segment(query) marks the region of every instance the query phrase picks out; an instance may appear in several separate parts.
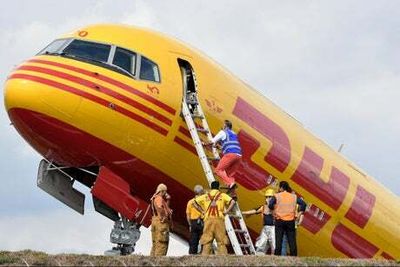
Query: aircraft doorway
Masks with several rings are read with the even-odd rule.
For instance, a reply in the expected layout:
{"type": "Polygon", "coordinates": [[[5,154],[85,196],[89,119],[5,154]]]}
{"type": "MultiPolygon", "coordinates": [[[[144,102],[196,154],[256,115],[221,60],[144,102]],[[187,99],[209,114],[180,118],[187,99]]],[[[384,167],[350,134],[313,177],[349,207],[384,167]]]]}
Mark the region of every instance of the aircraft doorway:
{"type": "Polygon", "coordinates": [[[197,99],[196,95],[197,91],[197,84],[195,74],[193,69],[191,65],[188,61],[181,59],[178,58],[178,62],[181,72],[182,77],[183,97],[185,99],[191,113],[194,114],[197,112],[197,99]]]}

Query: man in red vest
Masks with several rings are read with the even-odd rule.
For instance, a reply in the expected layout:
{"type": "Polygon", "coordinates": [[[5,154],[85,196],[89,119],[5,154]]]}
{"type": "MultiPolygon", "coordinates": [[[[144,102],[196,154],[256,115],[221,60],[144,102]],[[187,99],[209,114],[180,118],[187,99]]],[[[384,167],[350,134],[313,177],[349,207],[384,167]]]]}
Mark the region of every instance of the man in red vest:
{"type": "Polygon", "coordinates": [[[292,191],[287,181],[281,181],[279,185],[279,193],[275,194],[271,199],[268,206],[272,210],[274,210],[275,220],[275,234],[276,242],[275,255],[281,255],[283,235],[286,234],[288,241],[291,256],[297,256],[296,231],[296,209],[298,204],[298,211],[297,216],[302,220],[302,215],[306,208],[306,204],[303,199],[296,196],[295,194],[291,193],[292,191]]]}

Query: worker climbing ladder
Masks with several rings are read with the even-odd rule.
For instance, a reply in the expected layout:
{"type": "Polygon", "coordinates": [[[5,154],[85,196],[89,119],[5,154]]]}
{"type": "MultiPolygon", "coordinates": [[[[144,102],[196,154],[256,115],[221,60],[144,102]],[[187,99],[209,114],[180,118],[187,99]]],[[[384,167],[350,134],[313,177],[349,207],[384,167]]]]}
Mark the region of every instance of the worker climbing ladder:
{"type": "MultiPolygon", "coordinates": [[[[198,155],[209,185],[215,180],[214,174],[210,165],[210,161],[216,161],[220,159],[218,151],[213,145],[211,148],[211,156],[207,156],[202,140],[200,137],[200,133],[205,135],[208,141],[212,141],[212,134],[210,130],[204,113],[197,96],[197,85],[196,78],[189,64],[181,67],[185,92],[182,103],[182,114],[186,122],[198,155]]],[[[237,200],[236,203],[232,210],[231,214],[226,215],[225,222],[226,230],[233,249],[236,255],[255,254],[255,250],[249,233],[241,212],[237,200]]]]}

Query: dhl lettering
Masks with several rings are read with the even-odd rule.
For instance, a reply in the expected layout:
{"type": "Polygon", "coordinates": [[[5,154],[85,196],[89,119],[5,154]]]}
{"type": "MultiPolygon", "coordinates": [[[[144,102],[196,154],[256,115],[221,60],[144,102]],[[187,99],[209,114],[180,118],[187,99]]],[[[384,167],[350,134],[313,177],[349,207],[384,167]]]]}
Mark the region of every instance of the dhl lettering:
{"type": "Polygon", "coordinates": [[[342,224],[338,224],[333,231],[331,237],[331,241],[333,246],[338,250],[349,257],[354,258],[371,258],[378,252],[378,247],[377,247],[366,240],[343,225],[342,224]]]}
{"type": "Polygon", "coordinates": [[[288,166],[290,161],[291,155],[291,150],[288,136],[287,135],[280,126],[264,115],[248,103],[242,98],[238,97],[236,104],[233,111],[233,114],[245,122],[251,127],[256,130],[273,143],[272,147],[264,159],[268,163],[279,171],[284,172],[288,166]]]}
{"type": "Polygon", "coordinates": [[[260,146],[260,142],[259,142],[249,134],[243,130],[240,130],[238,134],[238,138],[242,148],[242,161],[240,166],[233,175],[238,182],[247,189],[252,190],[259,190],[269,185],[268,181],[268,177],[270,177],[270,174],[258,165],[251,160],[251,156],[257,151],[260,146]]]}
{"type": "Polygon", "coordinates": [[[316,205],[312,205],[308,211],[304,213],[304,217],[303,221],[301,225],[302,226],[307,230],[312,233],[315,234],[320,231],[329,220],[331,216],[325,212],[321,211],[316,205]]]}
{"type": "Polygon", "coordinates": [[[384,258],[390,260],[394,260],[395,258],[388,254],[389,253],[383,252],[382,251],[381,256],[384,258]]]}
{"type": "Polygon", "coordinates": [[[329,181],[326,183],[321,180],[320,175],[324,160],[317,154],[307,147],[306,147],[300,164],[291,179],[325,203],[337,211],[344,199],[348,189],[350,181],[349,177],[344,174],[336,168],[332,167],[329,181]]]}
{"type": "Polygon", "coordinates": [[[366,190],[361,186],[357,186],[357,190],[354,198],[350,208],[345,215],[346,218],[350,220],[357,225],[362,228],[364,228],[372,214],[372,211],[375,204],[375,196],[366,190]]]}

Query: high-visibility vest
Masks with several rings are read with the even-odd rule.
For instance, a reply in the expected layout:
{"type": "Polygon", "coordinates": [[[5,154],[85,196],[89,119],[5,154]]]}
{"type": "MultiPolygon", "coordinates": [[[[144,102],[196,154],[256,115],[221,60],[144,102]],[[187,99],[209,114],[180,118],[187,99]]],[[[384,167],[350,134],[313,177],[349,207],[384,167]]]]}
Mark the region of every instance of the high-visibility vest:
{"type": "Polygon", "coordinates": [[[297,195],[293,194],[285,191],[274,195],[276,199],[275,210],[275,215],[278,220],[290,221],[295,219],[295,215],[297,199],[297,195]]]}
{"type": "Polygon", "coordinates": [[[151,199],[151,204],[152,212],[153,216],[157,216],[158,217],[162,220],[169,219],[172,212],[164,198],[160,195],[154,195],[151,199]],[[161,202],[161,207],[156,207],[156,198],[157,200],[157,201],[161,202]]]}
{"type": "Polygon", "coordinates": [[[238,140],[238,136],[231,130],[229,129],[225,129],[226,138],[221,142],[222,144],[222,152],[224,155],[229,153],[233,153],[241,155],[242,154],[240,144],[238,140]]]}

